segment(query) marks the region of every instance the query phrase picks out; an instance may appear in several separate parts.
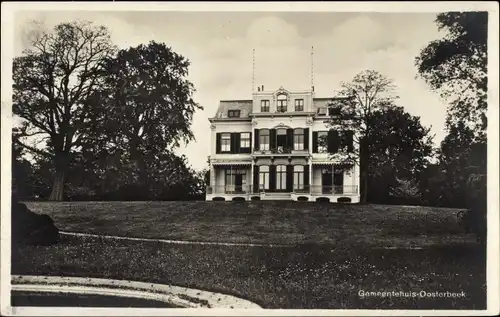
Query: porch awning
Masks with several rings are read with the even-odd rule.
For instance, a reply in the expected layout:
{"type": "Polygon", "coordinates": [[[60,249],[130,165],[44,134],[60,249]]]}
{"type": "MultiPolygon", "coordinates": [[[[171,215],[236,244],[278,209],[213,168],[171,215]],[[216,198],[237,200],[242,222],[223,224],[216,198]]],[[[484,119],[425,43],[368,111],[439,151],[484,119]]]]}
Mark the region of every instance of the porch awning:
{"type": "Polygon", "coordinates": [[[211,165],[218,166],[249,166],[251,165],[251,161],[216,161],[211,163],[213,164],[211,165]]]}
{"type": "Polygon", "coordinates": [[[336,163],[332,162],[316,162],[318,161],[314,162],[313,160],[312,165],[319,166],[329,166],[336,165],[336,163]]]}

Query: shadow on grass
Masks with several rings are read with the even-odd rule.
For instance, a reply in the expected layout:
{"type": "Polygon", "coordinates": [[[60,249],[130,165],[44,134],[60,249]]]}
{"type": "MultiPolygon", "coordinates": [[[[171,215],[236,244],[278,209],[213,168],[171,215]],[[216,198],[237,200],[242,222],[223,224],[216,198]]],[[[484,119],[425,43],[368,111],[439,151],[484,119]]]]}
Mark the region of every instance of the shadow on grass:
{"type": "Polygon", "coordinates": [[[485,250],[474,245],[446,245],[418,250],[399,249],[395,250],[379,249],[356,245],[310,244],[280,248],[203,246],[199,245],[173,245],[151,242],[116,241],[94,238],[66,237],[59,245],[48,247],[25,247],[14,250],[12,262],[12,274],[81,276],[133,280],[177,285],[230,294],[250,300],[266,308],[337,309],[484,309],[486,304],[485,285],[485,250]],[[361,291],[434,291],[465,292],[467,296],[463,298],[415,298],[393,297],[389,298],[361,297],[357,294],[361,291]]]}

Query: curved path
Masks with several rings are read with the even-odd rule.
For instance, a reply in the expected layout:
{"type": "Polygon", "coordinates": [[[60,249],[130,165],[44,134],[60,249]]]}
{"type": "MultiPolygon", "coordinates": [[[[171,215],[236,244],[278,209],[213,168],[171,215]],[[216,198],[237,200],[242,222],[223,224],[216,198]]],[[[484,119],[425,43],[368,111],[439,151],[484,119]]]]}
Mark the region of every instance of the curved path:
{"type": "Polygon", "coordinates": [[[129,297],[161,301],[169,303],[175,306],[187,308],[261,308],[260,306],[252,302],[234,296],[194,289],[170,285],[146,283],[133,281],[75,277],[48,276],[12,275],[12,291],[65,293],[129,297]]]}
{"type": "Polygon", "coordinates": [[[172,244],[195,245],[205,245],[228,246],[253,247],[265,247],[274,248],[285,247],[289,247],[292,245],[269,244],[247,243],[235,243],[213,242],[194,241],[176,240],[162,239],[144,238],[126,237],[122,236],[104,235],[93,234],[73,232],[62,231],[58,232],[62,235],[100,238],[117,240],[138,241],[144,241],[165,243],[172,244]]]}

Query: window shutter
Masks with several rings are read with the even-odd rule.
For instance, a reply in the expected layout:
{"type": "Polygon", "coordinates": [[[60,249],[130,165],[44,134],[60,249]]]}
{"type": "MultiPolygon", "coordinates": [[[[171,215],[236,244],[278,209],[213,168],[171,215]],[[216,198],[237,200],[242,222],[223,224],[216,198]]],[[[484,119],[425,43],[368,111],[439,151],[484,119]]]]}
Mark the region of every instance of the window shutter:
{"type": "Polygon", "coordinates": [[[216,133],[216,152],[217,154],[221,153],[221,133],[216,133]]]}
{"type": "Polygon", "coordinates": [[[236,153],[235,150],[236,150],[235,145],[235,133],[230,133],[230,153],[236,153]]]}
{"type": "Polygon", "coordinates": [[[251,148],[252,150],[252,132],[249,132],[249,137],[250,147],[249,145],[250,149],[250,153],[249,151],[250,154],[252,152],[251,148]]]}
{"type": "Polygon", "coordinates": [[[334,130],[329,130],[328,133],[328,146],[327,148],[329,153],[336,153],[338,150],[340,141],[338,131],[334,130]]]}
{"type": "Polygon", "coordinates": [[[309,169],[309,165],[304,165],[304,184],[306,187],[310,185],[309,182],[309,173],[310,173],[309,169]]]}
{"type": "Polygon", "coordinates": [[[253,191],[254,193],[258,193],[259,191],[259,172],[260,170],[258,165],[254,165],[254,173],[253,178],[254,176],[253,185],[253,191]]]}
{"type": "Polygon", "coordinates": [[[314,153],[318,153],[318,133],[317,131],[313,131],[312,135],[313,139],[312,140],[312,152],[314,153]]]}
{"type": "Polygon", "coordinates": [[[270,149],[276,149],[276,129],[270,129],[270,149]]]}
{"type": "Polygon", "coordinates": [[[352,152],[354,151],[354,147],[353,143],[354,139],[354,131],[346,131],[346,136],[347,150],[348,152],[352,152]]]}
{"type": "Polygon", "coordinates": [[[290,164],[286,166],[286,189],[289,193],[290,192],[293,190],[293,175],[294,177],[293,170],[293,165],[290,164]]]}
{"type": "Polygon", "coordinates": [[[241,141],[241,134],[239,133],[234,133],[234,149],[233,153],[240,153],[241,141]]]}
{"type": "Polygon", "coordinates": [[[270,165],[269,170],[269,190],[271,191],[275,191],[276,189],[276,165],[270,165]]]}
{"type": "Polygon", "coordinates": [[[293,141],[294,143],[293,137],[294,133],[293,135],[294,130],[292,129],[287,129],[287,146],[289,149],[293,149],[293,141]]]}
{"type": "Polygon", "coordinates": [[[304,148],[305,150],[309,150],[309,128],[305,128],[304,131],[304,148]]]}
{"type": "Polygon", "coordinates": [[[255,130],[254,137],[254,149],[258,149],[260,145],[259,142],[260,142],[259,129],[255,129],[254,132],[255,130]]]}

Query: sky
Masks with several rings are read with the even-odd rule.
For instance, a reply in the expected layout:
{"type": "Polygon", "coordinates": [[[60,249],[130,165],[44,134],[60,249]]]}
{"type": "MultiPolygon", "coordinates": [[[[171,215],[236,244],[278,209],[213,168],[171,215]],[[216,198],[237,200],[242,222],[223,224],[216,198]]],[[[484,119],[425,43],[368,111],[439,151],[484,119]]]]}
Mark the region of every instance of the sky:
{"type": "Polygon", "coordinates": [[[189,79],[196,88],[194,99],[205,109],[195,114],[192,127],[196,140],[179,149],[179,153],[185,154],[194,169],[205,168],[210,149],[210,123],[207,119],[214,116],[220,100],[251,99],[252,89],[252,50],[255,49],[255,85],[264,85],[266,90],[274,90],[282,86],[289,90],[305,90],[311,87],[311,47],[315,48],[313,74],[316,97],[331,97],[339,90],[341,81],[349,81],[359,72],[366,69],[376,70],[394,81],[400,105],[413,115],[420,117],[423,125],[430,128],[436,145],[445,137],[444,125],[447,105],[423,80],[418,78],[414,61],[420,50],[430,42],[443,36],[438,30],[434,22],[437,13],[384,13],[296,12],[235,12],[95,11],[22,11],[16,13],[14,27],[15,37],[14,54],[18,57],[29,44],[27,36],[34,20],[41,21],[48,29],[60,23],[80,19],[108,27],[114,44],[121,48],[125,48],[153,41],[162,42],[190,60],[189,79]]]}

